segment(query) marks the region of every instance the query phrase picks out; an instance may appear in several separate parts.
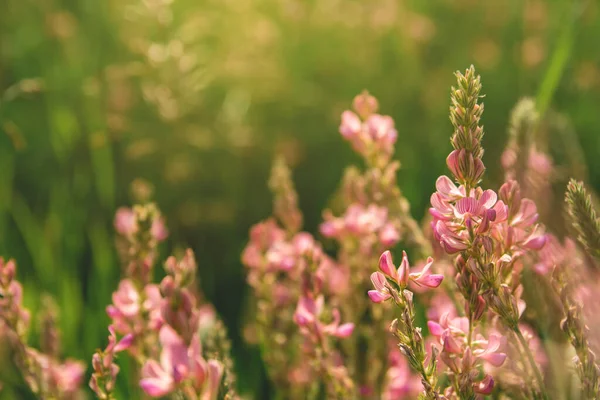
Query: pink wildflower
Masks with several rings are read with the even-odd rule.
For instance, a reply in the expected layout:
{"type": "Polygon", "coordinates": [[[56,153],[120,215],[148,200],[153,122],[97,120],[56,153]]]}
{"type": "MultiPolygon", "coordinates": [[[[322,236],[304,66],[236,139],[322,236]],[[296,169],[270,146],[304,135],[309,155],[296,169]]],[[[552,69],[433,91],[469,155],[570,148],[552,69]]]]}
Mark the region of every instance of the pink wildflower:
{"type": "Polygon", "coordinates": [[[139,385],[151,397],[161,397],[173,392],[184,381],[189,382],[201,399],[216,399],[219,385],[223,371],[223,366],[216,360],[205,361],[202,356],[200,342],[196,335],[188,348],[183,341],[171,327],[166,325],[161,328],[159,338],[162,349],[159,362],[149,359],[142,368],[142,378],[139,385]]]}
{"type": "Polygon", "coordinates": [[[320,296],[315,300],[306,296],[302,296],[299,300],[294,316],[294,320],[299,326],[318,338],[324,334],[329,336],[333,336],[341,338],[346,338],[352,334],[354,327],[354,323],[345,323],[340,325],[340,315],[337,309],[332,310],[333,320],[327,324],[323,323],[320,319],[322,313],[324,309],[324,297],[320,296]]]}

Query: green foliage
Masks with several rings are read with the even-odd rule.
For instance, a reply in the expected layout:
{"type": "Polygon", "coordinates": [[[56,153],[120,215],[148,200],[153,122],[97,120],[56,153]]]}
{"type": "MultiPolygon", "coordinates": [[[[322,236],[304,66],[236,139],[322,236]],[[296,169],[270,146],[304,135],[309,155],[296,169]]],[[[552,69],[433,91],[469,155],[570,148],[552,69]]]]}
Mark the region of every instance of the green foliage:
{"type": "Polygon", "coordinates": [[[598,219],[597,213],[593,205],[591,196],[587,192],[582,182],[571,180],[567,187],[565,200],[567,204],[568,213],[571,218],[571,222],[577,233],[577,238],[579,242],[586,250],[591,255],[597,259],[600,259],[600,222],[598,219]]]}

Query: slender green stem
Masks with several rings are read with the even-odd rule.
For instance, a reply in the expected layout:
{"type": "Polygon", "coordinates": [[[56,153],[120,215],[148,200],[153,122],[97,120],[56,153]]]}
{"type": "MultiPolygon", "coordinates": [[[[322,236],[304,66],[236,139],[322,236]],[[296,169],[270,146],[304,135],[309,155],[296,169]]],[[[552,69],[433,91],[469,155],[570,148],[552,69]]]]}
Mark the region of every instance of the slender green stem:
{"type": "Polygon", "coordinates": [[[545,387],[544,381],[541,373],[535,361],[528,344],[521,331],[518,326],[513,329],[520,343],[532,369],[535,375],[538,382],[540,391],[544,400],[548,400],[549,398],[546,392],[545,387]]]}
{"type": "MultiPolygon", "coordinates": [[[[521,345],[519,341],[515,346],[519,354],[519,356],[523,364],[523,368],[528,380],[531,381],[533,380],[531,368],[528,361],[525,359],[527,358],[521,345]]],[[[527,390],[529,396],[534,399],[536,398],[535,391],[528,385],[524,385],[527,390]]]]}
{"type": "Polygon", "coordinates": [[[473,326],[474,324],[473,317],[473,313],[471,312],[469,312],[469,329],[467,339],[467,343],[469,348],[471,347],[472,341],[472,336],[474,328],[473,326]]]}

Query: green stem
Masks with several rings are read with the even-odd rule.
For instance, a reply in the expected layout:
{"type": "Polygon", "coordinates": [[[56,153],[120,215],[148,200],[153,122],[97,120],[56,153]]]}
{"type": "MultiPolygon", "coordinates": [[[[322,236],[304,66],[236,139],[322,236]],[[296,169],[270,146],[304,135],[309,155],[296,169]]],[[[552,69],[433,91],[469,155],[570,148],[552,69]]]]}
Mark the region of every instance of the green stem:
{"type": "Polygon", "coordinates": [[[472,340],[472,336],[474,328],[473,313],[471,310],[469,313],[469,329],[467,339],[467,343],[469,348],[471,348],[472,340]]]}
{"type": "MultiPolygon", "coordinates": [[[[529,362],[525,359],[527,358],[524,353],[524,351],[520,343],[516,343],[516,348],[519,354],[519,356],[523,364],[523,368],[525,373],[526,373],[528,381],[532,381],[533,380],[531,368],[529,365],[529,362]]],[[[529,397],[534,399],[536,398],[535,391],[528,385],[524,385],[527,389],[528,393],[527,394],[532,397],[529,397]]]]}
{"type": "Polygon", "coordinates": [[[544,400],[548,400],[549,398],[546,392],[545,387],[544,381],[541,373],[535,361],[528,344],[521,331],[518,326],[513,329],[519,341],[528,360],[532,370],[534,371],[536,378],[538,382],[540,391],[544,400]]]}

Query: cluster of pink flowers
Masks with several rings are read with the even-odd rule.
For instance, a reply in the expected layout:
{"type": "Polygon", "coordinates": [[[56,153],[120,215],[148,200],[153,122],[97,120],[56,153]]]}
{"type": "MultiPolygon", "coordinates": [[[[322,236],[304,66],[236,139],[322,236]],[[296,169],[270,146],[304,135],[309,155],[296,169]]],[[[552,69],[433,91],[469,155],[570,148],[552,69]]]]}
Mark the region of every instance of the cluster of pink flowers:
{"type": "Polygon", "coordinates": [[[176,393],[190,399],[217,399],[225,368],[219,359],[205,359],[200,334],[214,327],[216,317],[211,305],[201,304],[195,285],[197,267],[193,252],[188,249],[180,260],[169,256],[164,265],[166,275],[159,284],[152,283],[150,279],[157,254],[156,245],[167,237],[166,228],[158,210],[150,205],[118,210],[115,220],[115,227],[121,236],[122,243],[130,247],[121,249],[125,267],[125,275],[112,297],[113,303],[107,307],[107,313],[111,320],[109,343],[106,349],[95,354],[93,361],[94,373],[89,385],[100,398],[112,398],[118,367],[114,362],[115,355],[125,350],[141,368],[140,388],[150,397],[159,397],[176,393]],[[116,333],[123,336],[117,342],[116,333]]]}
{"type": "MultiPolygon", "coordinates": [[[[377,326],[386,320],[381,311],[373,308],[368,300],[354,295],[368,289],[371,263],[376,261],[382,251],[395,245],[401,240],[401,217],[391,214],[390,204],[403,204],[393,177],[398,164],[390,162],[396,135],[391,118],[375,114],[378,101],[364,92],[353,100],[356,113],[347,110],[343,115],[340,132],[364,158],[368,168],[364,173],[348,170],[342,191],[351,191],[352,195],[344,198],[345,207],[339,217],[326,210],[319,232],[326,238],[334,240],[340,246],[335,258],[325,254],[320,244],[307,232],[299,232],[301,217],[289,172],[279,159],[274,165],[270,185],[274,195],[274,217],[252,227],[249,242],[242,254],[242,262],[249,268],[248,281],[253,288],[257,304],[259,338],[268,349],[264,354],[274,380],[289,378],[293,385],[310,389],[320,378],[329,396],[381,395],[384,390],[376,385],[385,378],[389,369],[396,367],[390,362],[381,362],[377,359],[386,358],[389,349],[385,331],[378,331],[377,326]],[[303,349],[300,358],[288,360],[286,369],[281,362],[286,356],[277,357],[294,347],[303,349]],[[374,368],[371,372],[363,371],[361,352],[368,354],[374,368]],[[277,338],[279,334],[286,336],[279,343],[271,341],[271,337],[277,338]],[[369,341],[369,350],[359,348],[369,341]],[[353,321],[346,319],[345,315],[353,315],[353,321]],[[314,367],[299,367],[308,363],[314,367]],[[276,309],[278,315],[270,316],[276,309]],[[376,341],[373,335],[380,335],[376,341]]],[[[426,286],[439,285],[438,275],[431,273],[430,264],[420,273],[411,273],[417,283],[426,286]]],[[[301,393],[281,388],[286,397],[296,398],[301,393]]]]}
{"type": "Polygon", "coordinates": [[[514,181],[507,182],[499,189],[499,195],[491,189],[484,190],[478,187],[470,190],[467,196],[465,187],[461,185],[457,187],[447,176],[441,176],[436,183],[436,191],[431,197],[431,206],[430,212],[433,217],[432,225],[435,237],[447,253],[452,254],[467,250],[480,244],[492,250],[492,244],[500,244],[494,248],[497,253],[511,255],[521,255],[529,250],[539,250],[545,244],[545,236],[536,223],[538,216],[535,204],[530,199],[521,199],[518,184],[514,181]]]}
{"type": "Polygon", "coordinates": [[[410,272],[410,266],[406,252],[403,252],[403,256],[402,261],[397,268],[394,266],[390,252],[386,251],[382,255],[380,259],[379,267],[382,272],[374,272],[371,276],[371,280],[375,289],[367,292],[372,301],[378,303],[386,300],[392,297],[392,292],[389,287],[388,278],[392,282],[396,284],[398,288],[403,289],[407,287],[409,282],[412,282],[418,286],[431,288],[435,288],[439,287],[443,279],[443,275],[439,274],[435,274],[431,272],[431,267],[434,261],[431,257],[427,259],[426,263],[422,270],[418,272],[410,272]]]}
{"type": "MultiPolygon", "coordinates": [[[[323,242],[301,228],[303,219],[289,169],[281,158],[275,161],[268,185],[274,194],[273,216],[253,226],[241,257],[253,295],[254,318],[245,333],[259,346],[278,398],[405,399],[446,400],[496,398],[529,398],[549,400],[547,376],[551,351],[544,341],[556,334],[569,342],[575,352],[572,368],[581,380],[581,399],[597,399],[600,395],[600,373],[595,354],[600,351],[597,302],[593,301],[600,279],[596,264],[600,258],[600,221],[581,183],[569,182],[566,199],[586,256],[573,240],[546,232],[535,200],[549,194],[549,180],[553,171],[553,161],[533,144],[522,150],[518,136],[538,118],[533,101],[522,103],[512,121],[510,144],[502,157],[507,179],[496,191],[480,186],[484,175],[480,94],[481,82],[473,67],[456,74],[458,87],[452,89],[450,115],[454,130],[447,165],[453,175],[438,177],[424,228],[415,221],[395,177],[400,164],[391,160],[398,135],[391,117],[378,114],[378,101],[365,92],[355,97],[352,110],[343,111],[339,132],[363,158],[364,169],[353,167],[346,170],[334,211],[325,210],[319,229],[323,242]],[[391,256],[399,243],[411,253],[412,265],[405,250],[398,266],[391,256]],[[541,312],[549,315],[547,327],[539,319],[541,312]],[[418,326],[426,315],[427,326],[418,326]]],[[[164,261],[164,277],[159,283],[152,282],[160,244],[169,237],[164,220],[155,204],[146,204],[117,210],[114,225],[118,234],[117,247],[123,266],[122,277],[106,311],[110,321],[106,346],[92,355],[90,387],[100,399],[115,400],[120,358],[127,357],[132,364],[140,396],[181,398],[199,400],[238,400],[226,332],[212,305],[206,302],[197,288],[197,266],[192,249],[164,261]]],[[[23,288],[16,278],[16,263],[0,258],[0,334],[15,348],[16,362],[31,390],[43,398],[76,399],[86,370],[82,362],[60,359],[59,335],[53,311],[42,318],[39,350],[26,344],[31,317],[22,304],[23,288]]]]}
{"type": "Polygon", "coordinates": [[[344,138],[350,142],[356,152],[371,160],[381,159],[385,163],[393,153],[395,143],[398,135],[392,117],[381,115],[376,113],[378,109],[378,101],[367,93],[363,93],[355,98],[353,103],[353,107],[356,113],[348,110],[342,113],[342,120],[339,131],[344,138]]]}
{"type": "Polygon", "coordinates": [[[382,400],[408,399],[416,398],[423,388],[419,377],[412,372],[406,358],[396,346],[390,346],[388,358],[388,363],[389,367],[387,371],[385,384],[382,393],[382,400]]]}
{"type": "MultiPolygon", "coordinates": [[[[473,374],[469,383],[473,385],[473,391],[480,394],[490,394],[494,385],[494,381],[491,375],[487,374],[478,382],[473,382],[479,375],[479,367],[483,361],[495,367],[500,367],[504,362],[506,358],[504,351],[506,338],[491,333],[487,339],[482,335],[471,329],[469,319],[465,317],[457,317],[451,318],[445,313],[438,322],[428,320],[428,327],[431,334],[441,346],[440,358],[455,376],[473,374]],[[474,335],[471,344],[468,343],[470,335],[474,335]]],[[[450,388],[445,395],[450,396],[455,388],[450,388]]]]}
{"type": "Polygon", "coordinates": [[[325,213],[325,221],[320,225],[320,231],[325,237],[334,238],[339,241],[352,240],[358,242],[362,252],[368,254],[371,250],[378,245],[388,248],[393,246],[400,241],[400,233],[396,223],[388,219],[388,208],[370,204],[366,207],[360,204],[352,204],[347,209],[344,215],[338,218],[333,217],[330,213],[325,213]]]}
{"type": "Polygon", "coordinates": [[[153,397],[159,397],[164,396],[180,388],[185,397],[191,399],[201,399],[212,400],[217,398],[219,387],[223,372],[223,365],[217,360],[204,360],[199,336],[195,334],[190,343],[186,344],[173,328],[165,324],[159,331],[159,340],[161,348],[160,362],[153,359],[147,361],[142,368],[142,378],[139,384],[147,394],[153,397]]]}
{"type": "MultiPolygon", "coordinates": [[[[57,338],[53,338],[54,343],[49,343],[47,351],[41,351],[27,345],[27,333],[29,328],[30,312],[22,306],[23,287],[16,279],[17,270],[15,260],[6,261],[0,256],[0,338],[6,338],[16,349],[16,363],[24,377],[31,390],[42,398],[74,399],[80,391],[85,371],[85,367],[82,362],[69,359],[62,361],[57,357],[61,347],[57,338]]],[[[47,327],[51,330],[56,327],[47,327]]]]}
{"type": "Polygon", "coordinates": [[[115,387],[116,378],[120,368],[115,362],[115,355],[129,348],[133,341],[133,334],[127,334],[118,341],[113,327],[110,325],[108,329],[110,334],[108,338],[108,344],[103,351],[98,351],[93,355],[92,362],[93,372],[89,383],[90,387],[97,395],[101,399],[109,399],[115,387]]]}
{"type": "MultiPolygon", "coordinates": [[[[290,360],[292,365],[300,365],[316,358],[315,348],[328,349],[320,353],[319,357],[329,357],[333,355],[328,338],[344,338],[351,335],[354,327],[352,323],[342,323],[339,309],[326,306],[325,298],[334,297],[346,292],[349,277],[322,249],[312,236],[305,232],[285,232],[274,219],[269,219],[252,227],[250,234],[251,240],[243,252],[242,260],[249,269],[248,281],[255,289],[255,294],[263,306],[269,305],[268,309],[257,310],[261,313],[277,312],[277,316],[268,318],[270,325],[257,327],[262,331],[269,329],[289,333],[291,328],[295,332],[287,337],[281,344],[282,348],[272,348],[272,353],[283,352],[283,347],[299,345],[303,349],[303,356],[297,360],[290,360]]],[[[310,377],[323,373],[331,374],[338,377],[344,372],[333,356],[328,363],[322,362],[327,367],[326,371],[293,367],[287,373],[287,379],[308,384],[310,377]]],[[[258,321],[267,320],[267,315],[258,321]]]]}
{"type": "Polygon", "coordinates": [[[151,279],[151,271],[156,259],[157,245],[168,237],[168,231],[160,212],[154,204],[146,204],[144,205],[137,205],[132,208],[123,207],[118,209],[115,216],[114,225],[116,230],[119,235],[117,245],[124,268],[125,275],[138,280],[143,283],[148,283],[151,279]]]}

